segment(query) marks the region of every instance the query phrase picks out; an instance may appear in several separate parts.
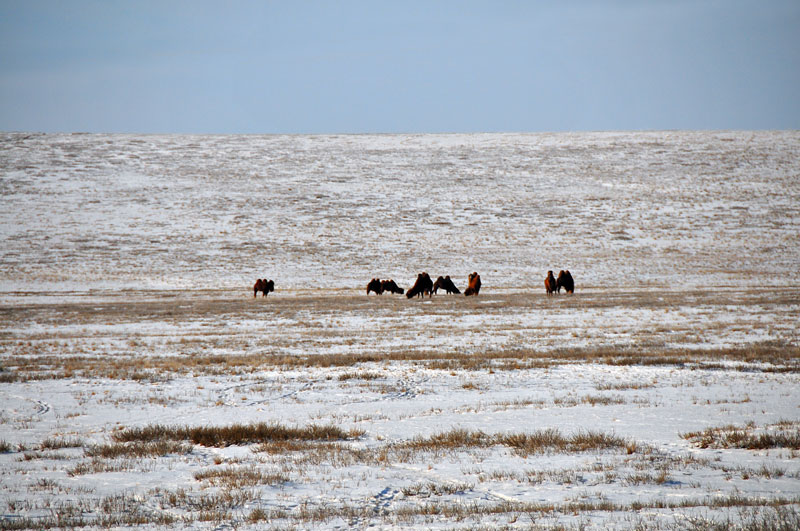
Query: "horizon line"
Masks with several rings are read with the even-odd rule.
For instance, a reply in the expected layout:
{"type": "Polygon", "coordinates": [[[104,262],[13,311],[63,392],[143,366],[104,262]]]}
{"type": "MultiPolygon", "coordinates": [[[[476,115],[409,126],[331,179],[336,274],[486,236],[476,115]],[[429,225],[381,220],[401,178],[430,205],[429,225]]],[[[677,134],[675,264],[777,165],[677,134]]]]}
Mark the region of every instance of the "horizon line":
{"type": "Polygon", "coordinates": [[[409,131],[391,131],[377,132],[373,131],[355,132],[176,132],[106,131],[54,130],[50,131],[32,130],[0,130],[0,134],[57,135],[119,135],[158,136],[309,136],[384,136],[399,135],[412,136],[481,135],[495,135],[576,134],[623,133],[654,133],[687,132],[723,133],[742,132],[799,132],[800,128],[773,129],[759,128],[750,129],[742,128],[704,128],[696,129],[668,128],[662,129],[655,128],[651,129],[592,129],[524,131],[520,130],[494,131],[435,131],[431,132],[409,131]]]}

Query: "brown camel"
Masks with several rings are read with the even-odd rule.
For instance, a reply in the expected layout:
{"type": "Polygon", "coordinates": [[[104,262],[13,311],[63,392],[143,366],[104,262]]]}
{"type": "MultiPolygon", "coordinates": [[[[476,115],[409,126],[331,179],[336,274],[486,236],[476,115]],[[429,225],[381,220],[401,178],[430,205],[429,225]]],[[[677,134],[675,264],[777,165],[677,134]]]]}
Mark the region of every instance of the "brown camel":
{"type": "Polygon", "coordinates": [[[433,287],[433,283],[429,275],[425,272],[419,274],[414,286],[408,290],[406,294],[407,298],[412,298],[415,296],[421,296],[424,298],[425,293],[431,296],[433,287]]]}
{"type": "Polygon", "coordinates": [[[557,287],[557,283],[556,279],[553,275],[553,271],[548,271],[547,277],[545,278],[544,283],[546,290],[548,296],[553,295],[556,291],[557,287]]]}
{"type": "Polygon", "coordinates": [[[381,281],[381,287],[384,292],[388,292],[396,294],[404,294],[404,289],[399,287],[394,281],[393,279],[390,279],[381,281]]]}
{"type": "Polygon", "coordinates": [[[274,284],[273,280],[261,279],[257,279],[253,287],[254,291],[254,298],[256,297],[258,292],[261,291],[263,292],[263,296],[266,297],[269,292],[274,292],[274,284]]]}
{"type": "Polygon", "coordinates": [[[567,270],[560,270],[557,280],[557,285],[556,289],[559,293],[562,286],[566,292],[571,294],[574,293],[574,281],[569,271],[567,270]]]}
{"type": "Polygon", "coordinates": [[[369,295],[371,291],[374,291],[377,295],[381,295],[383,291],[382,284],[379,278],[373,278],[368,284],[366,290],[367,295],[369,295]]]}
{"type": "Polygon", "coordinates": [[[473,274],[468,275],[468,286],[464,293],[465,296],[478,295],[481,287],[481,282],[480,275],[476,272],[471,273],[473,274]]]}
{"type": "Polygon", "coordinates": [[[433,285],[432,290],[435,295],[439,289],[443,289],[448,294],[460,294],[460,291],[455,285],[452,281],[449,275],[445,277],[439,276],[433,285]]]}

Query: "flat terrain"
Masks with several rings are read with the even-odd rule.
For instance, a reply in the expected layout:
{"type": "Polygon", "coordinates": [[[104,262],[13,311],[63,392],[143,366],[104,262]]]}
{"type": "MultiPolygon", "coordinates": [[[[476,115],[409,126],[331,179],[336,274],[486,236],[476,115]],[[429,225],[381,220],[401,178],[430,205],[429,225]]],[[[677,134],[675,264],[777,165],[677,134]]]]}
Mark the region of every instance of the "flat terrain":
{"type": "Polygon", "coordinates": [[[148,292],[96,294],[48,304],[44,296],[0,308],[4,324],[0,430],[8,450],[0,455],[6,504],[3,526],[232,523],[242,526],[409,526],[444,527],[560,525],[680,527],[692,522],[756,521],[796,509],[800,500],[799,421],[800,353],[793,343],[800,292],[729,289],[704,292],[591,292],[549,297],[540,292],[483,293],[475,298],[439,295],[426,300],[357,292],[276,294],[255,299],[246,292],[148,292]],[[261,423],[288,429],[335,427],[343,432],[309,440],[298,434],[204,441],[185,434],[119,438],[131,428],[250,428],[261,423]]]}
{"type": "Polygon", "coordinates": [[[555,134],[258,136],[0,134],[0,529],[107,527],[195,528],[684,529],[797,529],[800,523],[800,133],[743,131],[555,134]],[[478,297],[441,295],[420,299],[364,293],[369,278],[392,278],[406,290],[420,271],[450,276],[463,291],[469,272],[480,272],[483,287],[478,297]],[[569,268],[576,282],[575,294],[545,295],[545,273],[569,268]],[[275,293],[253,298],[255,278],[275,279],[275,293]]]}

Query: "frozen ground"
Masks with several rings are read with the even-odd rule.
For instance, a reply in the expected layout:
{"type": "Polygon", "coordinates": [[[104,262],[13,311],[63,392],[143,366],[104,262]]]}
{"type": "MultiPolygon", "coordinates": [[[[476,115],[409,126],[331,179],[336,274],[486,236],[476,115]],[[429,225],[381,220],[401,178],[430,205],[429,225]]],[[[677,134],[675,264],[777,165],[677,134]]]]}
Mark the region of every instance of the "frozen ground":
{"type": "Polygon", "coordinates": [[[651,528],[764,527],[773,522],[800,524],[800,235],[800,133],[796,132],[657,132],[531,135],[232,136],[0,135],[0,528],[95,526],[481,528],[528,527],[651,528]],[[468,272],[479,271],[484,285],[478,298],[440,295],[424,300],[363,293],[370,277],[393,278],[406,289],[422,270],[451,275],[463,290],[468,272]],[[213,443],[173,432],[202,426],[216,432],[261,424],[289,430],[289,435],[249,439],[240,433],[213,443]],[[571,269],[577,293],[547,298],[542,283],[547,270],[571,269]],[[259,276],[275,279],[276,293],[254,299],[250,287],[259,276]],[[306,439],[300,432],[314,427],[345,431],[306,439]],[[132,429],[146,427],[161,434],[150,439],[132,429]]]}
{"type": "Polygon", "coordinates": [[[546,270],[570,269],[581,287],[644,286],[679,288],[701,286],[797,285],[800,233],[799,132],[683,133],[679,132],[525,135],[230,136],[0,135],[0,163],[3,167],[1,212],[3,255],[1,286],[2,292],[107,289],[243,288],[263,274],[275,278],[279,291],[316,286],[360,288],[373,276],[392,277],[405,286],[422,270],[466,280],[467,273],[478,270],[488,288],[538,289],[546,270]]]}

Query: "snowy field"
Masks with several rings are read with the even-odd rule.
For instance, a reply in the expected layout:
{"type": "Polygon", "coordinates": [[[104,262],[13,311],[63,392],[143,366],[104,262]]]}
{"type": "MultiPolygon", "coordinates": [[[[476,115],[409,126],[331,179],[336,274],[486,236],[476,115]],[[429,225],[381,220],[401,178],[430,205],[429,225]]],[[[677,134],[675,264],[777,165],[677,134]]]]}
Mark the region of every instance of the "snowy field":
{"type": "Polygon", "coordinates": [[[798,528],[800,517],[800,132],[650,132],[644,133],[305,136],[63,135],[0,134],[0,529],[66,527],[233,528],[650,529],[798,528]],[[463,291],[469,272],[480,272],[483,287],[477,297],[441,294],[422,299],[364,293],[370,278],[391,278],[407,290],[421,271],[450,276],[463,291]],[[575,294],[545,295],[545,272],[570,269],[576,284],[575,294]],[[253,298],[255,278],[275,279],[275,293],[253,298]]]}

